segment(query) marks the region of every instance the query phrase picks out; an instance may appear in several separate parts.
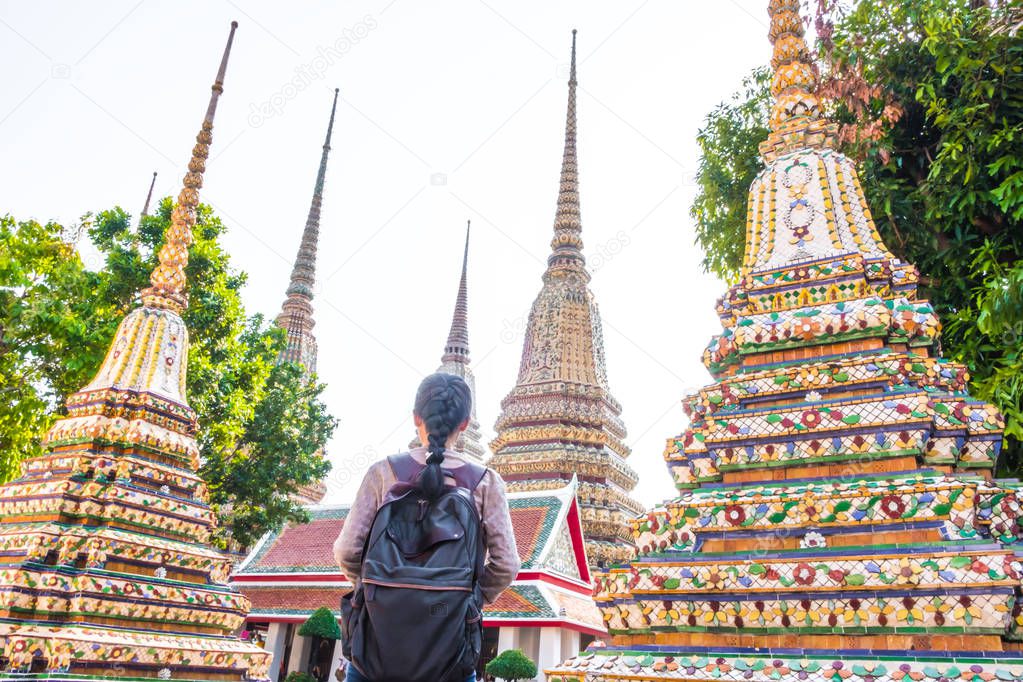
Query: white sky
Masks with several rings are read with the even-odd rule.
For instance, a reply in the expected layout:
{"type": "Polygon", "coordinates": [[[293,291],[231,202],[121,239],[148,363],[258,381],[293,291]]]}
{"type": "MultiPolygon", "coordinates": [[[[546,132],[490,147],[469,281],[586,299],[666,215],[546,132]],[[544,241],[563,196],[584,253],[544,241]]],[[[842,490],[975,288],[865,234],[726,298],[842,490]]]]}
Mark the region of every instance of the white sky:
{"type": "Polygon", "coordinates": [[[316,311],[320,377],[329,385],[324,399],[341,422],[328,451],[335,465],[327,501],[349,500],[370,459],[395,452],[409,442],[411,402],[419,380],[438,365],[455,297],[465,220],[474,221],[469,267],[470,336],[482,427],[489,442],[501,400],[515,383],[526,316],[537,293],[549,248],[561,160],[571,28],[579,29],[579,147],[583,235],[602,316],[612,392],[623,405],[633,465],[641,475],[635,496],[648,507],[673,493],[662,455],[665,440],[684,427],[681,396],[710,381],[699,355],[719,326],[712,305],[725,286],[702,272],[689,211],[698,156],[695,136],[704,116],[770,54],[765,0],[444,1],[244,2],[162,0],[36,3],[0,1],[0,189],[0,210],[16,217],[73,223],[84,213],[119,205],[137,215],[154,169],[159,172],[155,196],[176,196],[232,18],[240,22],[218,112],[202,200],[214,206],[229,228],[225,243],[235,265],[251,275],[243,295],[248,311],[277,314],[306,216],[334,86],[342,88],[322,211],[316,311]],[[312,83],[297,93],[284,88],[301,69],[312,83]]]}

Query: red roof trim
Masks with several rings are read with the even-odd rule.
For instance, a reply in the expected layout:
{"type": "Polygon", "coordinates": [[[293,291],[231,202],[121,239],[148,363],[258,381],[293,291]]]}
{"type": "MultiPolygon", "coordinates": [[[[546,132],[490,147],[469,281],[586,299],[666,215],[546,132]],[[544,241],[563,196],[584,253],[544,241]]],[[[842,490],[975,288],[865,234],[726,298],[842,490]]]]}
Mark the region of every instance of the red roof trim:
{"type": "Polygon", "coordinates": [[[483,620],[484,627],[498,627],[502,626],[517,627],[553,627],[555,626],[601,637],[606,637],[608,633],[604,630],[595,628],[578,623],[559,619],[522,619],[500,618],[485,618],[483,620]]]}
{"type": "MultiPolygon", "coordinates": [[[[276,585],[311,583],[332,583],[331,587],[341,588],[352,585],[340,572],[311,574],[304,573],[284,574],[264,574],[236,575],[232,576],[230,582],[234,584],[251,583],[260,583],[259,587],[268,587],[276,585]],[[335,583],[345,583],[339,586],[335,583]]],[[[566,577],[545,571],[520,571],[515,578],[515,582],[530,581],[538,581],[561,587],[576,593],[589,596],[592,588],[589,583],[566,577]]],[[[577,558],[579,553],[579,549],[577,545],[577,558]]]]}
{"type": "Polygon", "coordinates": [[[566,589],[574,593],[589,597],[592,593],[592,588],[589,584],[583,583],[575,579],[565,577],[550,573],[535,571],[520,571],[517,576],[514,582],[537,581],[546,583],[566,589]]]}
{"type": "Polygon", "coordinates": [[[573,494],[566,520],[569,526],[570,531],[577,564],[579,569],[581,581],[587,584],[592,584],[591,576],[585,554],[585,547],[583,537],[577,498],[573,494]]]}
{"type": "Polygon", "coordinates": [[[316,582],[341,582],[348,583],[347,578],[339,571],[332,572],[312,573],[278,573],[256,574],[241,574],[231,575],[230,583],[252,582],[265,583],[293,583],[316,582]]]}

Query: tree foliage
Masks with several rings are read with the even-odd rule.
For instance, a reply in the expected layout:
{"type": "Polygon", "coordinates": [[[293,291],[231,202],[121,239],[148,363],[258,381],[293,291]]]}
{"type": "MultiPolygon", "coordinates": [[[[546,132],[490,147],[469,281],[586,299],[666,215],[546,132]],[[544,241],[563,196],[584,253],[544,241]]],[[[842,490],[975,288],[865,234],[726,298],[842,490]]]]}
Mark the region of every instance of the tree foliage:
{"type": "MultiPolygon", "coordinates": [[[[969,366],[975,396],[994,402],[1007,417],[1006,444],[1001,462],[1005,471],[1018,471],[1023,453],[1023,294],[1023,81],[1023,15],[1017,3],[988,3],[964,0],[860,0],[845,11],[842,4],[818,0],[817,27],[824,67],[821,91],[833,119],[841,125],[841,149],[859,162],[861,180],[880,232],[890,250],[922,271],[921,295],[933,301],[943,322],[943,354],[969,366]]],[[[699,192],[691,212],[697,223],[697,240],[706,252],[705,268],[728,280],[736,278],[741,262],[749,181],[761,166],[756,147],[766,136],[768,85],[760,70],[747,79],[734,99],[710,113],[700,134],[702,157],[698,176],[699,192]]]]}
{"type": "Polygon", "coordinates": [[[510,649],[502,652],[486,665],[486,673],[497,678],[514,682],[518,680],[526,680],[534,678],[537,673],[537,665],[519,649],[510,649]]]}
{"type": "Polygon", "coordinates": [[[322,606],[315,610],[305,622],[300,626],[298,634],[305,637],[319,637],[332,640],[337,640],[341,638],[340,626],[334,613],[327,606],[322,606]]]}
{"type": "Polygon", "coordinates": [[[695,220],[697,240],[704,249],[703,268],[730,281],[735,279],[743,256],[746,220],[746,192],[763,166],[758,154],[758,144],[767,137],[771,99],[769,90],[771,75],[769,67],[756,68],[744,81],[740,89],[728,102],[721,103],[708,117],[697,137],[701,155],[697,176],[699,191],[691,208],[691,215],[695,220]]]}
{"type": "MultiPolygon", "coordinates": [[[[305,512],[288,497],[300,486],[319,480],[330,467],[319,453],[336,425],[319,398],[323,386],[303,379],[301,368],[289,363],[277,364],[277,357],[285,342],[283,331],[244,310],[239,293],[247,276],[234,268],[219,242],[225,228],[207,205],[199,205],[187,272],[190,304],[182,315],[190,333],[187,382],[188,401],[197,412],[203,475],[222,525],[221,544],[231,539],[244,546],[289,520],[307,520],[305,512]]],[[[46,225],[4,217],[0,223],[0,391],[12,399],[0,401],[0,481],[16,476],[20,459],[40,453],[40,438],[62,409],[66,397],[86,384],[97,370],[121,318],[136,305],[138,292],[146,285],[170,219],[171,199],[164,199],[155,214],[143,218],[134,232],[128,215],[120,207],[85,216],[76,236],[53,222],[46,225]],[[99,256],[94,268],[87,268],[74,245],[83,231],[99,256]]]]}

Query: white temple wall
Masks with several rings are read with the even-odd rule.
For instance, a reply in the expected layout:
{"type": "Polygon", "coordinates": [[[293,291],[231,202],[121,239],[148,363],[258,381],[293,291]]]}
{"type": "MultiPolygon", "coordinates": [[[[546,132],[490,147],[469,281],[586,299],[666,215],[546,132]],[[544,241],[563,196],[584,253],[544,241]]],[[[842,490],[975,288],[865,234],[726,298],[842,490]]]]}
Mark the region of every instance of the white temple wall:
{"type": "Polygon", "coordinates": [[[538,651],[534,659],[537,663],[539,680],[544,680],[543,669],[553,667],[565,660],[563,648],[563,632],[561,628],[555,627],[544,627],[538,629],[538,642],[538,651]]]}
{"type": "Polygon", "coordinates": [[[333,650],[331,666],[327,678],[328,682],[334,682],[336,679],[335,674],[340,666],[342,657],[341,650],[341,641],[337,639],[333,650]]]}
{"type": "Polygon", "coordinates": [[[272,623],[268,625],[266,641],[265,639],[264,649],[272,654],[273,660],[270,667],[269,674],[271,682],[283,682],[278,679],[278,663],[283,655],[286,645],[287,624],[279,623],[272,623]]]}
{"type": "Polygon", "coordinates": [[[562,661],[570,657],[576,655],[580,650],[580,634],[578,631],[565,628],[561,630],[561,641],[562,661]]]}
{"type": "Polygon", "coordinates": [[[307,658],[309,655],[309,649],[312,638],[298,635],[296,627],[294,640],[288,665],[287,673],[297,671],[304,671],[307,658]]]}
{"type": "Polygon", "coordinates": [[[543,669],[556,666],[566,659],[578,653],[580,649],[580,632],[560,627],[521,628],[503,626],[498,631],[498,653],[511,649],[520,649],[524,654],[537,663],[538,674],[534,680],[540,682],[544,680],[543,669]]]}

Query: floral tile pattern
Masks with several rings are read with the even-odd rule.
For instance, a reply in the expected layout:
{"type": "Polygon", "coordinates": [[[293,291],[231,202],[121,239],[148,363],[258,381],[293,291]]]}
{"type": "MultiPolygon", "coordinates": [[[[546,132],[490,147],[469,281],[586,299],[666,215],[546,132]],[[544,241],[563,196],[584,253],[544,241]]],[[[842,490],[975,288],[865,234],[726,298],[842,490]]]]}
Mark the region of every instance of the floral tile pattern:
{"type": "Polygon", "coordinates": [[[797,0],[769,0],[774,75],[770,136],[759,148],[766,166],[750,187],[745,256],[740,278],[717,303],[723,328],[702,356],[716,382],[683,400],[689,428],[667,442],[664,456],[679,495],[630,521],[638,556],[595,576],[594,595],[612,640],[546,671],[551,682],[603,682],[614,680],[877,682],[972,682],[1023,679],[1023,550],[1018,482],[992,479],[1006,422],[996,408],[969,397],[967,368],[939,358],[940,323],[931,304],[917,295],[918,272],[887,249],[877,232],[852,161],[836,150],[836,126],[823,117],[797,0]]]}

